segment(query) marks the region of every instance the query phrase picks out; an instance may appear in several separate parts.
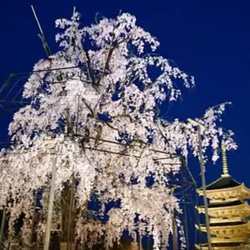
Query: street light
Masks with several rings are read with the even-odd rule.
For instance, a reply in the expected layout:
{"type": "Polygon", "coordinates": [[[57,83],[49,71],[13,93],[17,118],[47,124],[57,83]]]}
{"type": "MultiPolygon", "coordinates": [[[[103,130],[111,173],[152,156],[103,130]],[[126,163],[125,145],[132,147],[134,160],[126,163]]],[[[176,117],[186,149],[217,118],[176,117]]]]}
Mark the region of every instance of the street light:
{"type": "Polygon", "coordinates": [[[204,169],[204,164],[202,148],[201,131],[201,129],[205,130],[206,128],[206,127],[198,122],[189,118],[187,119],[189,123],[194,125],[197,129],[197,133],[199,148],[199,158],[201,174],[201,178],[203,194],[203,198],[205,213],[205,218],[207,234],[208,249],[211,250],[212,250],[211,239],[210,229],[209,225],[208,206],[207,198],[206,193],[206,185],[204,169]]]}

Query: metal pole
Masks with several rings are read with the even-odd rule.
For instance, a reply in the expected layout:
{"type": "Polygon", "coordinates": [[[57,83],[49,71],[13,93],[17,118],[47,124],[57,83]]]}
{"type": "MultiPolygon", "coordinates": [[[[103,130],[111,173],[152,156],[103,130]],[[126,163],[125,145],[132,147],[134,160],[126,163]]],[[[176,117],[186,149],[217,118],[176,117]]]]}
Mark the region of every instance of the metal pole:
{"type": "Polygon", "coordinates": [[[3,211],[1,224],[0,235],[0,249],[2,249],[3,240],[3,236],[5,224],[6,210],[4,207],[3,211]]]}
{"type": "Polygon", "coordinates": [[[206,185],[204,169],[204,164],[202,148],[201,133],[201,129],[199,124],[197,127],[197,131],[199,146],[199,158],[200,162],[201,178],[203,194],[203,198],[205,213],[205,218],[207,234],[208,248],[210,250],[212,250],[211,239],[210,229],[209,224],[208,207],[206,192],[206,185]]]}
{"type": "Polygon", "coordinates": [[[50,238],[51,229],[52,215],[53,209],[54,197],[55,189],[56,171],[56,158],[57,160],[56,156],[52,167],[52,176],[50,192],[49,203],[48,210],[47,223],[45,236],[44,245],[44,250],[49,250],[50,238]]]}

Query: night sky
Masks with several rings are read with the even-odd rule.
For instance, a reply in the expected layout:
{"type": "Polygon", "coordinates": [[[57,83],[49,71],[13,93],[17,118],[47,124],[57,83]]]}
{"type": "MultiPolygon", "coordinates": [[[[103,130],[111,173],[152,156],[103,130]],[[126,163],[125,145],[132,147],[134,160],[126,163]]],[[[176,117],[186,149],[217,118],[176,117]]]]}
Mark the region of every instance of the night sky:
{"type": "MultiPolygon", "coordinates": [[[[54,40],[56,32],[54,22],[56,18],[65,17],[70,17],[74,6],[82,15],[82,23],[89,25],[94,19],[96,12],[108,17],[115,17],[120,11],[129,12],[137,17],[138,25],[142,27],[158,38],[161,44],[158,52],[171,60],[185,72],[195,76],[197,88],[184,91],[182,99],[170,110],[163,110],[163,114],[167,119],[172,119],[177,116],[184,120],[188,117],[200,117],[206,108],[230,100],[233,104],[227,110],[223,118],[222,126],[227,129],[232,129],[236,135],[236,140],[239,146],[237,151],[228,153],[230,172],[235,179],[250,186],[249,173],[250,173],[248,160],[250,153],[249,145],[250,139],[249,129],[250,123],[249,109],[250,77],[250,1],[216,0],[183,1],[173,0],[150,1],[146,2],[142,0],[112,1],[104,1],[42,0],[38,1],[0,0],[0,30],[1,34],[0,43],[1,66],[0,71],[0,87],[11,72],[23,72],[31,71],[34,64],[40,59],[46,57],[40,40],[37,35],[38,29],[29,5],[33,4],[35,8],[52,52],[55,52],[58,48],[54,40]]],[[[0,141],[7,141],[7,124],[12,120],[12,113],[0,109],[0,141]]],[[[207,183],[220,176],[221,166],[219,161],[217,165],[207,164],[207,183]]],[[[197,161],[191,160],[190,167],[198,183],[200,183],[197,161]]]]}

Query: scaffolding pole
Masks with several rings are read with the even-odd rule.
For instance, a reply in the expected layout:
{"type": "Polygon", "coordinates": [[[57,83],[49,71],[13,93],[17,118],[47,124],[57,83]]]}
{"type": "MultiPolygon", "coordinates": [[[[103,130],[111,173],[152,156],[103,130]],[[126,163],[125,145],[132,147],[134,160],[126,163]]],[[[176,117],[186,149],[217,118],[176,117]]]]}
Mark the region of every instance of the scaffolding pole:
{"type": "Polygon", "coordinates": [[[50,192],[49,202],[48,211],[47,221],[45,237],[44,243],[44,247],[43,250],[49,250],[50,240],[51,229],[52,217],[53,207],[55,191],[56,172],[56,164],[57,158],[56,156],[52,167],[52,176],[50,192]]]}
{"type": "Polygon", "coordinates": [[[6,211],[5,207],[3,210],[2,217],[1,225],[0,234],[0,250],[4,249],[2,248],[3,246],[3,238],[5,223],[6,211]]]}
{"type": "Polygon", "coordinates": [[[198,124],[197,128],[197,132],[199,145],[199,155],[201,172],[201,176],[203,195],[203,199],[205,211],[205,218],[207,234],[208,249],[211,250],[212,250],[211,238],[210,231],[209,220],[208,209],[208,205],[206,193],[206,185],[204,169],[204,163],[202,149],[201,132],[201,128],[198,124]]]}

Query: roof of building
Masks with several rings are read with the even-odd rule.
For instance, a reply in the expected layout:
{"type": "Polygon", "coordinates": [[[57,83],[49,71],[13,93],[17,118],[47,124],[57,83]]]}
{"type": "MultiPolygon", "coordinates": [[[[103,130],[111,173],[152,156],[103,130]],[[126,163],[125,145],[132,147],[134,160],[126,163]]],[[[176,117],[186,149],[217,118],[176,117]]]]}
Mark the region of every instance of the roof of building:
{"type": "MultiPolygon", "coordinates": [[[[248,224],[248,222],[240,221],[232,221],[234,222],[229,222],[223,223],[223,226],[231,226],[244,225],[248,224]]],[[[222,226],[221,223],[210,223],[210,227],[216,226],[220,226],[221,227],[222,226]]]]}
{"type": "Polygon", "coordinates": [[[228,202],[226,201],[222,203],[211,203],[207,206],[210,208],[221,207],[231,207],[241,205],[245,203],[245,202],[239,200],[228,202]]]}
{"type": "Polygon", "coordinates": [[[240,185],[242,184],[238,182],[229,176],[225,177],[221,177],[212,183],[206,186],[206,189],[209,190],[222,189],[226,188],[230,188],[235,187],[240,185]]]}
{"type": "MultiPolygon", "coordinates": [[[[212,243],[212,246],[215,247],[236,247],[241,245],[242,243],[237,242],[239,243],[233,242],[229,242],[227,243],[212,243]]],[[[203,247],[207,247],[206,246],[208,247],[208,244],[206,243],[200,245],[203,247]]],[[[197,246],[199,246],[198,243],[197,246]]]]}

